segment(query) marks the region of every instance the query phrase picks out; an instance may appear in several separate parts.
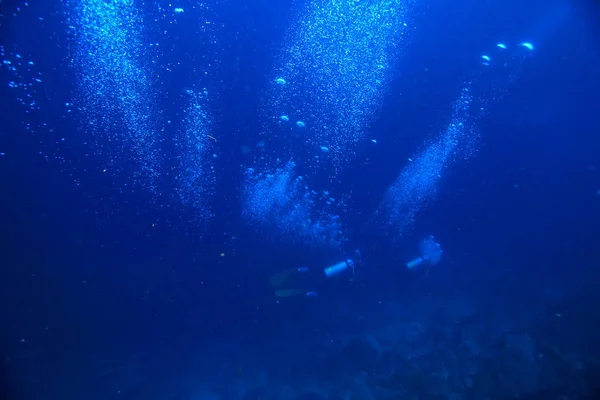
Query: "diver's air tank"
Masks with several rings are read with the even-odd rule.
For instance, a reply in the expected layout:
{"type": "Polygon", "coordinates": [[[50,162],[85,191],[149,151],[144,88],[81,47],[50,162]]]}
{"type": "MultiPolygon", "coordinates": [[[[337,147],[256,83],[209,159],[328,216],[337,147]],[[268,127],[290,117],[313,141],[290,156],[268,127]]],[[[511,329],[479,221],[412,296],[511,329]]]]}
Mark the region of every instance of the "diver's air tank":
{"type": "Polygon", "coordinates": [[[324,269],[324,272],[327,277],[330,277],[338,274],[344,271],[349,268],[354,268],[354,261],[351,259],[347,259],[347,260],[339,262],[324,269]]]}
{"type": "Polygon", "coordinates": [[[424,263],[426,261],[421,257],[417,257],[417,258],[407,263],[406,266],[408,269],[412,269],[417,267],[424,263]]]}

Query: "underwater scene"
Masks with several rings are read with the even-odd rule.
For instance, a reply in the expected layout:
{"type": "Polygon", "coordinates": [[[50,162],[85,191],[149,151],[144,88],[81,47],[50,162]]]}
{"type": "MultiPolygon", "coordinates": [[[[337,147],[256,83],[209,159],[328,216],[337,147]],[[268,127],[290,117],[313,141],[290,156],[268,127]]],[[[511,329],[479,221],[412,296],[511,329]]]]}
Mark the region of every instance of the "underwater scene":
{"type": "Polygon", "coordinates": [[[600,3],[588,0],[0,0],[0,177],[1,181],[0,338],[0,399],[15,400],[600,400],[600,177],[600,3]]]}

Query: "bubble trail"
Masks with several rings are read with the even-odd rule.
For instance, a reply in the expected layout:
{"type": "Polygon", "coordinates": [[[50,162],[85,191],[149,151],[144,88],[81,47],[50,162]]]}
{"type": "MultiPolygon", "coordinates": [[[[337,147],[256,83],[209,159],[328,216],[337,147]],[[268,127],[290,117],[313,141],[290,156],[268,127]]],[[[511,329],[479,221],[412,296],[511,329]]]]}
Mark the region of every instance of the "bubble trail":
{"type": "Polygon", "coordinates": [[[71,62],[77,75],[78,85],[74,103],[80,113],[82,130],[96,136],[96,154],[108,158],[114,169],[119,169],[132,157],[140,169],[133,177],[134,182],[153,190],[160,172],[159,141],[155,128],[158,114],[152,93],[150,49],[144,42],[143,31],[144,21],[133,0],[63,0],[69,31],[72,56],[71,62]],[[130,151],[124,151],[121,144],[128,146],[130,151]]]}
{"type": "Polygon", "coordinates": [[[471,88],[465,87],[455,104],[451,121],[438,139],[419,154],[413,157],[411,162],[402,171],[400,175],[389,189],[379,210],[386,218],[388,224],[392,226],[394,232],[401,233],[412,223],[417,212],[435,193],[444,170],[448,163],[456,156],[461,156],[465,147],[474,137],[475,131],[470,124],[469,117],[469,111],[472,101],[471,88]]]}
{"type": "Polygon", "coordinates": [[[480,69],[476,70],[473,81],[466,83],[454,105],[451,121],[440,137],[419,154],[411,158],[409,163],[402,171],[400,175],[388,190],[378,210],[378,214],[385,218],[393,233],[392,237],[398,237],[413,223],[416,214],[435,194],[444,171],[452,161],[458,158],[468,158],[477,135],[474,122],[488,111],[484,105],[502,98],[507,94],[509,85],[515,81],[523,63],[530,55],[533,45],[527,41],[528,46],[520,45],[526,49],[525,53],[517,52],[506,55],[507,45],[502,43],[495,46],[500,52],[493,56],[483,55],[480,69]]]}
{"type": "Polygon", "coordinates": [[[188,89],[187,94],[190,98],[189,105],[185,111],[185,116],[181,132],[175,142],[178,155],[178,173],[176,177],[176,191],[182,204],[192,209],[198,222],[202,222],[212,216],[208,203],[209,198],[214,194],[214,186],[215,182],[214,167],[209,163],[215,157],[208,157],[211,147],[217,141],[210,133],[211,121],[203,106],[207,94],[206,90],[199,93],[188,89]]]}
{"type": "MultiPolygon", "coordinates": [[[[366,128],[379,110],[402,43],[402,37],[407,28],[406,17],[407,12],[404,0],[351,1],[325,0],[310,2],[298,16],[290,31],[274,72],[272,82],[265,99],[264,118],[268,122],[264,130],[269,135],[284,134],[286,138],[290,127],[282,124],[276,117],[282,114],[306,123],[306,131],[302,131],[300,141],[318,152],[321,143],[328,143],[336,171],[347,163],[354,154],[354,145],[362,139],[366,128]]],[[[290,156],[298,143],[287,140],[287,151],[290,156]]]]}
{"type": "Polygon", "coordinates": [[[271,173],[256,173],[254,169],[250,168],[246,170],[246,181],[243,193],[243,217],[255,230],[270,238],[276,238],[284,242],[295,244],[302,244],[315,247],[339,248],[345,241],[342,232],[342,224],[336,211],[342,206],[326,192],[318,193],[309,189],[306,185],[302,176],[297,176],[295,172],[296,166],[294,162],[289,162],[282,168],[277,168],[271,173]]]}

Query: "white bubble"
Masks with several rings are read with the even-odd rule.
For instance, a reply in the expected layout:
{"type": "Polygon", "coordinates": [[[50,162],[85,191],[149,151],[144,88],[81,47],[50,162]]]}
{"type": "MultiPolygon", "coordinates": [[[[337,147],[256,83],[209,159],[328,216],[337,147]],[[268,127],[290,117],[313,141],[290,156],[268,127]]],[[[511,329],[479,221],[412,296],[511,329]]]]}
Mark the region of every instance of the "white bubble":
{"type": "Polygon", "coordinates": [[[287,122],[288,120],[289,122],[289,116],[287,115],[283,115],[279,118],[282,120],[287,122]]]}
{"type": "Polygon", "coordinates": [[[297,120],[296,125],[301,128],[305,127],[305,123],[302,121],[298,121],[297,120]]]}
{"type": "Polygon", "coordinates": [[[519,44],[519,45],[528,49],[529,50],[533,50],[534,48],[533,44],[529,42],[523,42],[519,44]]]}
{"type": "Polygon", "coordinates": [[[278,78],[274,81],[278,84],[283,85],[287,83],[285,79],[280,77],[281,78],[278,78]]]}
{"type": "Polygon", "coordinates": [[[327,153],[329,152],[329,148],[325,146],[321,146],[320,148],[322,152],[327,153]]]}

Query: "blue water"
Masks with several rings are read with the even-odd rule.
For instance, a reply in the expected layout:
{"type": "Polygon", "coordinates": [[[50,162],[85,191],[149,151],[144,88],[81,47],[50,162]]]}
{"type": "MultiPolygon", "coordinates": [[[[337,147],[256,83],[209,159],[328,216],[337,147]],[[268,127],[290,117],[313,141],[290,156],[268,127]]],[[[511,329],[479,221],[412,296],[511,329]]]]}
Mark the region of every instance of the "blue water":
{"type": "Polygon", "coordinates": [[[542,1],[342,0],[271,1],[209,0],[205,3],[123,0],[64,0],[49,2],[4,2],[0,11],[1,123],[0,127],[1,231],[0,394],[7,399],[93,399],[195,400],[596,399],[600,394],[600,276],[596,254],[600,237],[600,9],[594,2],[542,1]],[[326,268],[337,264],[341,272],[328,277],[326,268]]]}

